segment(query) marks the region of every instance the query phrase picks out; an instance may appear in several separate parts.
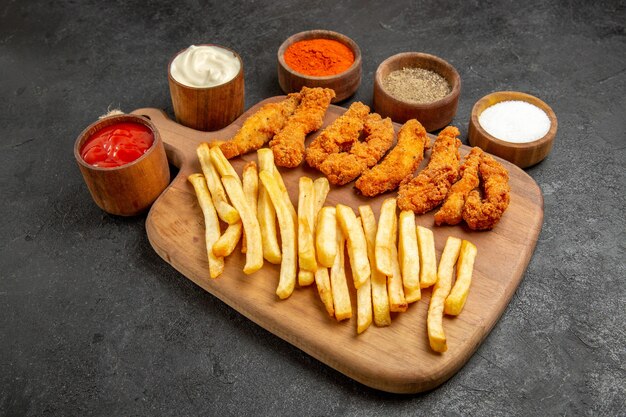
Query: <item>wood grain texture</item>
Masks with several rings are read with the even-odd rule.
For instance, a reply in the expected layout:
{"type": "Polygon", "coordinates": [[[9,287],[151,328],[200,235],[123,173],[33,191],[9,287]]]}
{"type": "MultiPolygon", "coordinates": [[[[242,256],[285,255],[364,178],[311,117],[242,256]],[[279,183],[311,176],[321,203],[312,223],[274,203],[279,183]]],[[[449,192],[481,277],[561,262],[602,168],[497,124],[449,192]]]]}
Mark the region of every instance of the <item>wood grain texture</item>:
{"type": "MultiPolygon", "coordinates": [[[[241,271],[246,258],[238,250],[226,260],[225,272],[219,279],[211,280],[208,273],[202,216],[192,188],[186,181],[187,174],[201,171],[195,155],[195,148],[202,141],[225,140],[231,137],[246,118],[262,104],[280,98],[271,98],[260,103],[249,110],[231,126],[219,132],[205,133],[187,129],[168,119],[159,109],[138,109],[134,113],[148,116],[159,128],[171,161],[180,168],[180,173],[152,207],[146,222],[148,238],[156,252],[185,276],[256,323],[328,365],[364,384],[385,391],[400,393],[413,393],[431,389],[443,383],[462,367],[496,323],[521,280],[533,251],[543,220],[543,200],[539,187],[525,172],[503,160],[510,173],[512,194],[510,207],[494,230],[489,232],[474,232],[464,227],[434,227],[432,212],[416,218],[416,223],[434,230],[438,257],[449,235],[470,240],[477,246],[478,251],[471,290],[464,311],[456,318],[444,317],[444,325],[448,339],[449,351],[443,354],[434,353],[429,347],[426,329],[426,316],[431,289],[424,290],[422,300],[411,305],[406,313],[393,314],[391,326],[383,328],[372,326],[360,336],[356,332],[356,317],[341,323],[329,318],[314,287],[297,288],[289,299],[282,301],[275,296],[279,267],[268,263],[257,273],[247,276],[241,271]]],[[[332,187],[326,205],[347,204],[356,210],[359,205],[371,204],[377,217],[382,200],[396,193],[388,193],[372,199],[359,196],[349,183],[342,187],[332,187]]],[[[291,170],[281,169],[292,200],[297,201],[298,179],[304,174],[316,179],[320,174],[306,166],[291,170]]],[[[346,110],[332,105],[325,118],[325,126],[346,110]]],[[[239,173],[246,161],[256,160],[256,153],[231,161],[239,173]]],[[[349,278],[353,306],[356,306],[356,292],[349,278]]],[[[467,153],[468,148],[464,146],[461,153],[467,153]]]]}
{"type": "Polygon", "coordinates": [[[377,69],[374,80],[373,109],[384,117],[389,117],[395,122],[402,123],[414,118],[420,121],[426,130],[430,132],[444,127],[450,123],[456,114],[461,88],[461,79],[455,68],[443,59],[433,55],[415,52],[406,52],[391,56],[381,63],[377,69]],[[390,73],[404,68],[420,68],[435,72],[447,80],[451,88],[451,93],[439,100],[429,103],[411,103],[400,100],[387,93],[383,86],[383,82],[390,73]]]}
{"type": "Polygon", "coordinates": [[[556,115],[548,105],[537,97],[522,92],[508,91],[499,91],[487,95],[477,101],[472,110],[469,125],[469,143],[474,146],[478,146],[486,151],[509,161],[522,168],[530,167],[542,161],[551,151],[558,127],[556,115]],[[538,107],[546,113],[550,121],[550,128],[544,137],[532,142],[524,143],[512,143],[501,140],[489,134],[479,123],[479,118],[482,112],[489,107],[504,101],[525,101],[538,107]]]}
{"type": "Polygon", "coordinates": [[[164,146],[158,131],[151,122],[135,115],[115,115],[96,121],[85,129],[79,136],[74,145],[74,156],[87,186],[94,201],[102,209],[111,214],[123,216],[133,216],[144,212],[159,196],[168,185],[170,181],[170,174],[164,146]],[[132,162],[115,168],[102,168],[93,166],[85,162],[80,155],[80,151],[86,141],[93,135],[104,128],[115,124],[129,122],[142,124],[150,129],[154,136],[153,144],[144,155],[132,162]]]}
{"type": "Polygon", "coordinates": [[[353,40],[346,36],[336,32],[325,30],[311,30],[295,34],[285,40],[279,48],[277,55],[277,64],[279,84],[284,93],[299,92],[303,86],[314,88],[315,87],[330,88],[334,90],[336,95],[331,102],[334,103],[342,101],[353,95],[358,88],[361,82],[362,72],[362,60],[360,48],[353,40]],[[284,54],[287,48],[292,44],[299,41],[312,39],[328,39],[337,41],[342,43],[352,50],[354,54],[354,63],[345,72],[330,76],[310,76],[292,70],[286,62],[284,58],[284,54]]]}
{"type": "Polygon", "coordinates": [[[207,44],[202,46],[216,46],[233,52],[240,63],[240,69],[237,75],[230,81],[213,87],[200,88],[192,87],[182,84],[175,80],[171,73],[171,64],[176,57],[187,49],[179,51],[171,60],[168,65],[168,79],[172,103],[176,119],[182,125],[195,129],[205,131],[216,131],[229,125],[244,112],[244,73],[243,62],[236,52],[228,48],[217,45],[207,44]]]}

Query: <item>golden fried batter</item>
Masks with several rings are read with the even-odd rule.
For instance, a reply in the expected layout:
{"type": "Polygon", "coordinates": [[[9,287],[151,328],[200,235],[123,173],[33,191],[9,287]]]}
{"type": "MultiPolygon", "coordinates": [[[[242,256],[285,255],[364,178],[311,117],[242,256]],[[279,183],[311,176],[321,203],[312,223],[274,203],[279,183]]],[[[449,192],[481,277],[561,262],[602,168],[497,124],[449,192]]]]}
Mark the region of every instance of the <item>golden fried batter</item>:
{"type": "Polygon", "coordinates": [[[452,184],[457,180],[458,176],[460,155],[458,150],[461,144],[457,137],[460,133],[456,127],[448,126],[440,132],[434,144],[429,163],[426,168],[410,181],[406,181],[401,184],[398,194],[397,205],[402,210],[410,210],[418,214],[426,213],[439,205],[445,198],[452,184]]]}
{"type": "Polygon", "coordinates": [[[355,142],[348,152],[331,153],[320,165],[319,170],[326,175],[330,183],[337,185],[343,185],[352,181],[359,176],[367,169],[377,164],[391,146],[394,138],[394,131],[391,119],[387,118],[383,119],[378,114],[374,113],[367,116],[363,128],[364,140],[355,142]]]}
{"type": "Polygon", "coordinates": [[[398,139],[397,144],[382,161],[371,169],[366,171],[356,182],[356,188],[360,190],[363,195],[371,197],[397,188],[400,183],[408,177],[412,175],[422,161],[424,154],[424,150],[429,146],[430,141],[423,126],[416,119],[411,119],[404,124],[398,133],[398,139]]]}
{"type": "Polygon", "coordinates": [[[361,130],[362,131],[365,119],[369,113],[369,107],[360,102],[354,102],[343,115],[338,118],[325,129],[310,143],[306,150],[305,155],[307,163],[314,168],[319,169],[323,162],[333,153],[345,152],[351,149],[354,143],[358,141],[361,130]]]}
{"type": "Polygon", "coordinates": [[[274,159],[277,166],[293,168],[301,164],[304,157],[305,149],[305,141],[307,134],[317,130],[322,126],[324,116],[329,106],[331,101],[335,96],[334,90],[326,88],[311,88],[303,87],[300,92],[301,96],[301,102],[294,112],[288,119],[285,125],[274,137],[269,144],[274,154],[274,159]]]}
{"type": "Polygon", "coordinates": [[[509,205],[510,199],[510,187],[508,183],[509,177],[508,172],[502,165],[489,155],[483,153],[480,162],[479,171],[484,197],[481,201],[479,190],[475,190],[471,191],[464,206],[463,214],[463,218],[470,228],[474,230],[485,230],[492,229],[498,222],[509,205]]]}
{"type": "Polygon", "coordinates": [[[288,95],[286,99],[279,102],[265,104],[255,113],[246,120],[241,128],[230,141],[224,142],[219,145],[226,158],[230,159],[249,152],[254,151],[260,148],[270,140],[277,133],[281,130],[287,121],[288,117],[293,114],[300,101],[301,96],[299,92],[288,95]]]}
{"type": "Polygon", "coordinates": [[[434,218],[436,225],[446,224],[451,225],[456,225],[462,221],[463,209],[467,197],[471,191],[478,187],[479,183],[478,170],[479,165],[483,151],[479,147],[474,147],[466,157],[464,162],[460,168],[460,179],[452,185],[441,208],[435,213],[434,218]]]}

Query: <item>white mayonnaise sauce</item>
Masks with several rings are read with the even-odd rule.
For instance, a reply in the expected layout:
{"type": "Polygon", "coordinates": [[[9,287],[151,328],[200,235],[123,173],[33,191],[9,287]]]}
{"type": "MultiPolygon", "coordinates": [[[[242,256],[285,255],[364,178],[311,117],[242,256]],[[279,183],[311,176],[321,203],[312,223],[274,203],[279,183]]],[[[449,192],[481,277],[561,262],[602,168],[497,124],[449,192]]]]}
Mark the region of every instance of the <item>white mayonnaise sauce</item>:
{"type": "Polygon", "coordinates": [[[227,82],[233,79],[239,72],[241,68],[241,64],[239,59],[232,51],[216,46],[196,46],[192,45],[186,50],[179,54],[173,61],[170,68],[171,74],[174,79],[180,83],[187,86],[200,88],[213,87],[227,82]]]}

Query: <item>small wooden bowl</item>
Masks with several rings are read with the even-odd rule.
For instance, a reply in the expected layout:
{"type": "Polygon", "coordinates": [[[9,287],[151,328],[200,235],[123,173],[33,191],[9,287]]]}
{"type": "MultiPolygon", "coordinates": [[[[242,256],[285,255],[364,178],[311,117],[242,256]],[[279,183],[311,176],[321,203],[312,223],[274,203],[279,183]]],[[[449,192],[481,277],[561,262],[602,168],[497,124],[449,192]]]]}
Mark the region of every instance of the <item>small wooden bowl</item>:
{"type": "Polygon", "coordinates": [[[335,92],[337,96],[331,101],[334,103],[342,101],[353,95],[356,91],[361,83],[362,70],[362,61],[360,48],[353,40],[342,34],[336,32],[325,30],[309,30],[290,36],[280,47],[277,54],[278,64],[278,80],[281,88],[286,94],[294,92],[300,91],[303,86],[310,87],[332,88],[335,92]],[[346,71],[332,76],[323,76],[319,77],[306,75],[295,71],[288,66],[284,58],[284,53],[289,46],[294,43],[300,41],[320,38],[334,40],[340,42],[350,48],[354,54],[354,62],[346,71]]]}
{"type": "Polygon", "coordinates": [[[436,56],[424,53],[412,52],[406,52],[394,55],[388,58],[380,64],[376,72],[374,82],[373,105],[375,111],[384,117],[390,117],[394,122],[403,123],[410,119],[417,119],[427,131],[433,131],[444,127],[450,123],[456,114],[461,88],[461,79],[455,68],[444,60],[436,56]],[[437,73],[447,80],[451,88],[451,92],[441,99],[430,103],[419,104],[400,100],[392,96],[383,88],[383,80],[392,72],[404,68],[420,68],[432,71],[437,73]]]}
{"type": "Polygon", "coordinates": [[[477,146],[490,153],[496,155],[513,163],[521,168],[525,168],[536,164],[544,159],[550,152],[556,135],[558,124],[556,116],[552,109],[545,102],[534,96],[525,93],[512,91],[499,91],[487,95],[477,101],[472,110],[469,125],[469,143],[473,146],[477,146]],[[514,143],[501,140],[487,133],[479,123],[479,117],[486,108],[503,101],[525,101],[538,107],[546,113],[550,121],[551,126],[546,135],[535,141],[524,143],[514,143]]]}
{"type": "Polygon", "coordinates": [[[150,121],[140,116],[127,114],[107,117],[97,121],[86,128],[78,137],[74,146],[74,154],[75,158],[93,199],[99,207],[108,213],[123,216],[131,216],[139,214],[146,210],[157,198],[169,184],[170,178],[169,168],[164,146],[158,131],[150,121]],[[106,127],[123,122],[134,122],[148,127],[154,136],[154,141],[152,145],[144,155],[132,162],[119,167],[109,168],[96,167],[85,162],[80,153],[84,143],[94,134],[106,127]]]}
{"type": "Polygon", "coordinates": [[[207,44],[197,46],[215,46],[232,52],[240,62],[240,71],[234,78],[227,82],[213,87],[190,87],[175,80],[171,73],[171,64],[178,55],[187,50],[187,48],[180,51],[172,57],[168,64],[168,78],[171,98],[176,119],[178,123],[196,130],[207,131],[214,131],[219,130],[229,125],[244,112],[244,71],[242,58],[234,51],[221,45],[207,44]]]}

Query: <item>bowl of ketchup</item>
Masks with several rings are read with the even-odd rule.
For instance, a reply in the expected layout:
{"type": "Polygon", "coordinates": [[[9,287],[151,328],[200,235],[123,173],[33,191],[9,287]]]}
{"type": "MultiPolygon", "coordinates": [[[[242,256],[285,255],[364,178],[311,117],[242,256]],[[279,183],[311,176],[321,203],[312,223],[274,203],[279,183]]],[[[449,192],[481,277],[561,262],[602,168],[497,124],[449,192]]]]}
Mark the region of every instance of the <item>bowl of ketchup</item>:
{"type": "Polygon", "coordinates": [[[169,184],[170,177],[168,163],[163,144],[158,131],[147,118],[131,114],[126,114],[106,117],[97,121],[86,128],[75,141],[74,155],[91,195],[98,206],[108,213],[123,216],[133,216],[141,213],[149,207],[169,184]]]}

